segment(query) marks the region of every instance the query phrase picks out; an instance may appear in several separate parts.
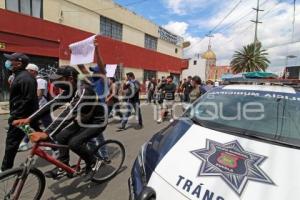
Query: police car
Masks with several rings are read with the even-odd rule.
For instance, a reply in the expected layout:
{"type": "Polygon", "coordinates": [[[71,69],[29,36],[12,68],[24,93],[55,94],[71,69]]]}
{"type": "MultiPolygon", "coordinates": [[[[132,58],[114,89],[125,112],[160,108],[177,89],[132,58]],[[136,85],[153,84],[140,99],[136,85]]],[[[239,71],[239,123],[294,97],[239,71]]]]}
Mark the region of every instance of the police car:
{"type": "Polygon", "coordinates": [[[148,142],[143,145],[133,167],[129,181],[130,199],[157,200],[241,200],[291,200],[300,199],[300,101],[299,82],[287,83],[259,82],[227,85],[215,88],[204,95],[187,110],[183,116],[158,133],[148,142]]]}

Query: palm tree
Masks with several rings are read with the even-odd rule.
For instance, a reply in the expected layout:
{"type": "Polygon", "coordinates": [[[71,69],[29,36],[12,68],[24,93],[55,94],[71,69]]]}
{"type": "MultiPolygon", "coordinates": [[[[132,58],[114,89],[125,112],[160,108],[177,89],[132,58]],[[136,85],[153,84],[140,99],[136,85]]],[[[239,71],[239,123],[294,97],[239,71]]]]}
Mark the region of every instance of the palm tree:
{"type": "Polygon", "coordinates": [[[243,49],[239,51],[235,51],[235,54],[234,54],[230,64],[234,73],[248,72],[259,71],[265,71],[267,68],[270,62],[267,58],[268,53],[263,49],[261,43],[257,42],[256,45],[253,43],[243,47],[243,49]]]}

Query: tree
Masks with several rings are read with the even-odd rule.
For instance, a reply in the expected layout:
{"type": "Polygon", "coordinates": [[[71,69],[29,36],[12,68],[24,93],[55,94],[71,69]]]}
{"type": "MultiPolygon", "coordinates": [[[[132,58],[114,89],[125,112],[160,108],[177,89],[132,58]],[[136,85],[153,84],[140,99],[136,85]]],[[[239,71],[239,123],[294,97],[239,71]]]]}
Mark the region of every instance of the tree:
{"type": "Polygon", "coordinates": [[[265,71],[267,68],[270,62],[266,57],[268,54],[265,49],[262,49],[262,47],[261,43],[257,42],[256,45],[253,43],[243,47],[243,49],[239,51],[235,51],[235,54],[234,54],[230,64],[233,72],[236,73],[246,72],[261,71],[265,71]]]}

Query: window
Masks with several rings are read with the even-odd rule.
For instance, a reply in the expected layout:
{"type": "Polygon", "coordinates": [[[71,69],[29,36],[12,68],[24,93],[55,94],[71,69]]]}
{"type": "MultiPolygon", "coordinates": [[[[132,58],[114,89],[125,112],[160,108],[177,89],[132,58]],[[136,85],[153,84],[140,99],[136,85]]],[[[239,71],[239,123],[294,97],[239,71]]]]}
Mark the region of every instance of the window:
{"type": "Polygon", "coordinates": [[[25,14],[35,17],[42,18],[42,14],[43,14],[42,10],[43,4],[42,6],[43,0],[6,0],[6,9],[9,10],[22,13],[25,14]]]}
{"type": "Polygon", "coordinates": [[[197,65],[197,61],[195,59],[193,63],[195,65],[197,65]]]}
{"type": "Polygon", "coordinates": [[[143,76],[144,79],[143,80],[144,82],[148,80],[149,79],[158,77],[157,76],[157,72],[156,71],[148,70],[144,70],[144,78],[143,76]]]}
{"type": "Polygon", "coordinates": [[[145,48],[155,50],[156,52],[157,48],[157,38],[154,37],[150,35],[146,34],[145,35],[145,48]]]}
{"type": "Polygon", "coordinates": [[[100,31],[101,35],[107,36],[114,39],[118,40],[122,40],[122,24],[119,23],[108,18],[101,16],[100,19],[100,31]]]}

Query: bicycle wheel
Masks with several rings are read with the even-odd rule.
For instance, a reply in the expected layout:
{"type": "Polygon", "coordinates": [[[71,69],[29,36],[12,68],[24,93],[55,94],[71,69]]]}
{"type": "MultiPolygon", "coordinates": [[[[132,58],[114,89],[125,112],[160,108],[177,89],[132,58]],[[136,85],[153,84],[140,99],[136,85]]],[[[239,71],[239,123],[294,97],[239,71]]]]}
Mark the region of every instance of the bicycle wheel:
{"type": "Polygon", "coordinates": [[[35,168],[30,169],[29,173],[27,177],[22,178],[23,170],[24,172],[24,167],[20,167],[9,170],[8,170],[0,174],[0,199],[9,200],[37,200],[41,199],[42,196],[45,188],[45,178],[42,172],[39,170],[35,168]],[[22,189],[20,188],[22,184],[23,184],[23,188],[22,189]]]}
{"type": "Polygon", "coordinates": [[[98,164],[100,164],[99,168],[98,169],[95,173],[92,179],[92,182],[99,183],[101,183],[109,180],[116,176],[122,166],[123,163],[125,158],[125,149],[123,145],[123,144],[118,141],[110,140],[108,140],[101,144],[100,144],[95,152],[95,154],[99,159],[100,160],[98,164]]]}

